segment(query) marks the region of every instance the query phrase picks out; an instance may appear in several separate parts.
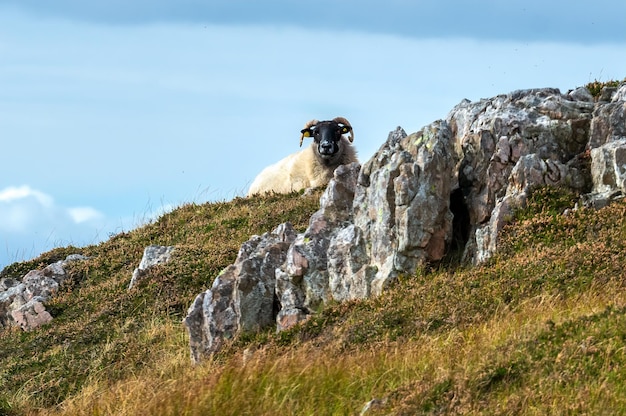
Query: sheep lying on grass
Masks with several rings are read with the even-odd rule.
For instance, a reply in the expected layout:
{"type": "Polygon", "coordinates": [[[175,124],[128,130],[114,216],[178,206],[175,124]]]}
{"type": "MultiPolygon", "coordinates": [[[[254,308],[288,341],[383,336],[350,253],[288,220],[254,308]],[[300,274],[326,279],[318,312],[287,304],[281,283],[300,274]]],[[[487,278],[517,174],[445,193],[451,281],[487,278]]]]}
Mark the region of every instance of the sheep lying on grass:
{"type": "Polygon", "coordinates": [[[255,178],[248,192],[248,196],[271,192],[286,193],[307,188],[313,188],[326,185],[333,176],[333,172],[338,166],[358,161],[355,148],[351,144],[354,138],[352,126],[344,117],[337,117],[329,121],[322,121],[312,120],[306,123],[301,132],[300,147],[305,137],[313,137],[313,141],[309,147],[288,156],[276,163],[266,168],[255,178]],[[348,134],[348,138],[343,136],[348,134]]]}

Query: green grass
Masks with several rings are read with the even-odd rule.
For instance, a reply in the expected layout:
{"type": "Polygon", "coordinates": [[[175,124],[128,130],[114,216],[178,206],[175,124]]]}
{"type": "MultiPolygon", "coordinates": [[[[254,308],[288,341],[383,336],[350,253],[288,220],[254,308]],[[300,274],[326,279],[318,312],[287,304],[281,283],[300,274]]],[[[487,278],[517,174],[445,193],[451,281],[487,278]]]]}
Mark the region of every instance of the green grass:
{"type": "Polygon", "coordinates": [[[3,329],[0,339],[0,415],[51,414],[80,415],[271,415],[353,415],[374,397],[381,401],[368,414],[626,414],[626,254],[626,202],[617,202],[603,210],[572,209],[575,198],[564,190],[538,189],[501,235],[501,252],[480,268],[441,266],[402,276],[386,293],[374,299],[328,304],[302,325],[277,335],[272,329],[256,334],[247,334],[231,342],[214,359],[195,367],[190,364],[187,335],[181,321],[195,295],[206,289],[220,270],[234,261],[240,244],[254,234],[262,233],[289,219],[302,231],[317,208],[320,193],[306,198],[295,194],[200,205],[188,204],[137,230],[122,234],[94,247],[57,249],[27,263],[11,264],[1,275],[16,275],[79,251],[91,260],[71,265],[70,277],[49,306],[55,318],[49,325],[28,334],[15,329],[3,329]],[[133,270],[139,264],[144,246],[151,244],[177,245],[172,262],[153,269],[135,289],[126,290],[133,270]]]}
{"type": "Polygon", "coordinates": [[[618,87],[622,83],[626,82],[626,79],[621,81],[617,81],[613,80],[604,82],[603,81],[595,80],[589,83],[585,86],[596,100],[599,98],[604,87],[618,87]]]}

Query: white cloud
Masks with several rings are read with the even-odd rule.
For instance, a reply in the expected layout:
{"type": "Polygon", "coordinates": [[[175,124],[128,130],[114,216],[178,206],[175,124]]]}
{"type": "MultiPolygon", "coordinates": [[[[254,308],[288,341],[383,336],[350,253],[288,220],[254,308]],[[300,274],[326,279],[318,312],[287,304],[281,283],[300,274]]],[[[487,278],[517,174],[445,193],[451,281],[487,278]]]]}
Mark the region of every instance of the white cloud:
{"type": "Polygon", "coordinates": [[[46,207],[50,207],[53,203],[53,199],[48,195],[42,192],[33,189],[26,185],[22,185],[24,186],[14,187],[15,186],[8,187],[0,191],[0,203],[9,203],[30,198],[34,198],[42,205],[46,207]]]}
{"type": "Polygon", "coordinates": [[[76,207],[63,207],[55,204],[53,197],[39,190],[34,189],[27,185],[20,186],[10,186],[0,190],[0,231],[26,232],[29,226],[49,222],[70,220],[75,224],[81,224],[87,222],[104,219],[104,215],[95,208],[86,206],[76,207]]]}
{"type": "Polygon", "coordinates": [[[96,209],[88,206],[74,207],[67,207],[57,204],[51,195],[26,185],[20,186],[10,186],[0,190],[0,253],[0,268],[10,262],[25,260],[60,245],[82,245],[96,242],[99,234],[106,224],[105,215],[96,209]]]}
{"type": "Polygon", "coordinates": [[[25,232],[32,226],[43,219],[47,214],[54,210],[54,202],[52,197],[40,191],[33,189],[25,185],[20,187],[12,186],[0,190],[0,230],[3,234],[10,233],[21,233],[25,232]]]}
{"type": "Polygon", "coordinates": [[[66,209],[76,224],[84,223],[90,221],[102,219],[104,217],[102,213],[95,209],[91,207],[77,207],[73,208],[66,209]]]}

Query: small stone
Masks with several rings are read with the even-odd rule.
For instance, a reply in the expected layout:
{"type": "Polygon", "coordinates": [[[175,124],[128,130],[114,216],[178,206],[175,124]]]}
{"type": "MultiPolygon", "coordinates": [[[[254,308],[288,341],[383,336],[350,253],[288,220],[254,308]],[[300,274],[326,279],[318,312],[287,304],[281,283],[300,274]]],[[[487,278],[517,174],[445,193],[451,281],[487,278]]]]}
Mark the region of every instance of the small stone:
{"type": "Polygon", "coordinates": [[[139,267],[134,270],[128,289],[132,289],[149,269],[157,265],[168,263],[175,248],[174,246],[164,246],[152,245],[145,248],[139,267]]]}

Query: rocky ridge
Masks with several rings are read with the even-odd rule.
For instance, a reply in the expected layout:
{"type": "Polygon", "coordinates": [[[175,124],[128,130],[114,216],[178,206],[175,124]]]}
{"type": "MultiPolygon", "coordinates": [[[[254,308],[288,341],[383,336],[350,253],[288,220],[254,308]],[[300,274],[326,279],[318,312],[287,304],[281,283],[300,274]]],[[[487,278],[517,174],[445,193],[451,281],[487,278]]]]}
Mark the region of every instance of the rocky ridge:
{"type": "Polygon", "coordinates": [[[553,88],[522,90],[475,102],[464,100],[445,117],[408,136],[400,127],[393,131],[375,155],[361,167],[356,164],[339,167],[320,200],[320,209],[311,217],[308,229],[300,235],[287,223],[261,236],[254,236],[241,247],[236,262],[216,277],[211,288],[200,294],[192,304],[184,321],[189,331],[192,361],[198,362],[220,349],[224,341],[241,333],[275,325],[279,331],[289,328],[313,314],[324,302],[366,298],[378,295],[401,274],[411,274],[421,265],[438,262],[451,250],[462,250],[464,261],[475,264],[488,260],[498,249],[498,233],[517,207],[523,206],[531,190],[539,186],[563,186],[581,195],[580,203],[589,207],[603,206],[626,193],[626,84],[616,88],[605,88],[597,102],[584,87],[565,94],[553,88]]]}

